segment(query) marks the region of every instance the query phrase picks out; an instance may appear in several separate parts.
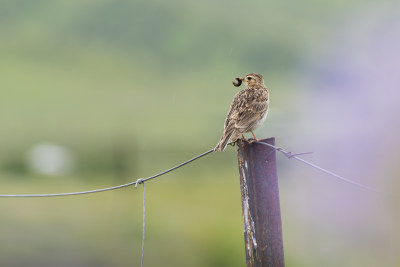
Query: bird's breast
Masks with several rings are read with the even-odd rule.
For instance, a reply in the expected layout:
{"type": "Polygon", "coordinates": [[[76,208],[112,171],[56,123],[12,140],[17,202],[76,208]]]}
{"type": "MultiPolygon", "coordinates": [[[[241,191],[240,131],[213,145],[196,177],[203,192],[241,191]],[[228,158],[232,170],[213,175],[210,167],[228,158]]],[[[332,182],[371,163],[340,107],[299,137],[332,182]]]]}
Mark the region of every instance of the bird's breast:
{"type": "Polygon", "coordinates": [[[254,130],[260,126],[261,125],[262,125],[266,118],[268,113],[268,109],[263,113],[265,114],[261,114],[261,118],[256,122],[253,128],[253,130],[254,130]]]}

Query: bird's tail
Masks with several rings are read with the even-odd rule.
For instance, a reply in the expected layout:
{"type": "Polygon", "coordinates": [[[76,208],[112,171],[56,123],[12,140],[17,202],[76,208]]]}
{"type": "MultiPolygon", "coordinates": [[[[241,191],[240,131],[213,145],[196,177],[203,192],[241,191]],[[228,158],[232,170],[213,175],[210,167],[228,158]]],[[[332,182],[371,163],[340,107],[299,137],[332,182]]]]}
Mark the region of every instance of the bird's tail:
{"type": "Polygon", "coordinates": [[[234,125],[230,126],[225,129],[223,134],[220,140],[217,145],[214,149],[214,151],[224,151],[231,137],[234,132],[234,125]]]}

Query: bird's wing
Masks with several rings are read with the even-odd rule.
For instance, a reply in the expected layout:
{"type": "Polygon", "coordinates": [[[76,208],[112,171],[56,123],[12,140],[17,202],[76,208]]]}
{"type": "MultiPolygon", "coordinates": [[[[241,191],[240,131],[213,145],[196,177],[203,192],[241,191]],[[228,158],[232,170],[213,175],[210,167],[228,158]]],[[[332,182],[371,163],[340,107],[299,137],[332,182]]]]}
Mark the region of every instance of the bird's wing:
{"type": "Polygon", "coordinates": [[[257,122],[260,117],[264,115],[268,108],[268,95],[257,96],[251,95],[245,93],[243,96],[242,103],[237,110],[238,111],[236,115],[235,122],[235,128],[251,128],[251,124],[252,125],[257,122]]]}
{"type": "Polygon", "coordinates": [[[243,100],[245,94],[244,90],[240,90],[235,96],[232,102],[227,116],[225,122],[224,127],[225,129],[229,127],[230,125],[235,123],[237,119],[239,114],[242,110],[245,105],[245,103],[243,100]]]}
{"type": "Polygon", "coordinates": [[[268,98],[263,98],[261,99],[253,100],[252,104],[249,107],[250,110],[255,113],[261,113],[263,114],[268,108],[268,98]]]}

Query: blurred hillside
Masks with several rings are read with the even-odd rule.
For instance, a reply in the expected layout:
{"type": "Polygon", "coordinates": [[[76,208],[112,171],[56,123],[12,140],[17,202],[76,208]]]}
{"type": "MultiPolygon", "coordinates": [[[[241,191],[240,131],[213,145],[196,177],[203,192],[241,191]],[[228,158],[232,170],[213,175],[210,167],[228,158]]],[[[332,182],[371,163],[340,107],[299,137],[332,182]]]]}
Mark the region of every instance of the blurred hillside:
{"type": "MultiPolygon", "coordinates": [[[[82,158],[82,169],[113,164],[109,155],[118,154],[134,157],[150,150],[196,150],[208,148],[216,143],[222,131],[222,125],[231,100],[237,89],[231,85],[232,78],[251,72],[258,72],[264,74],[273,98],[270,120],[277,122],[266,126],[270,136],[281,132],[283,126],[275,130],[282,107],[286,105],[285,111],[290,119],[291,108],[298,103],[299,92],[296,88],[294,75],[305,68],[305,49],[316,48],[315,40],[321,38],[336,16],[356,3],[346,4],[338,2],[307,8],[284,2],[267,3],[262,1],[249,3],[166,1],[6,1],[1,3],[0,32],[2,39],[0,46],[0,69],[2,74],[0,98],[2,131],[1,151],[8,151],[5,165],[19,166],[25,151],[35,143],[49,141],[67,146],[82,158]]],[[[310,0],[305,6],[313,6],[310,0]]]]}
{"type": "MultiPolygon", "coordinates": [[[[255,132],[260,139],[275,136],[278,144],[295,151],[316,151],[312,161],[373,186],[394,186],[399,170],[395,161],[384,158],[398,145],[397,137],[400,129],[393,122],[399,111],[396,100],[399,81],[396,73],[399,21],[398,4],[369,1],[209,1],[152,1],[102,0],[92,1],[0,0],[0,182],[3,193],[40,193],[76,191],[105,187],[152,175],[213,147],[218,141],[230,103],[237,90],[231,83],[234,78],[252,72],[262,73],[271,94],[271,105],[267,122],[255,132]],[[60,167],[53,169],[39,169],[50,162],[60,167]],[[373,142],[379,136],[384,144],[373,142]]],[[[141,239],[141,196],[139,190],[128,189],[120,192],[72,199],[1,200],[0,207],[6,215],[1,220],[0,266],[126,266],[139,263],[141,239]]],[[[214,154],[147,186],[149,216],[145,260],[151,266],[243,266],[245,261],[242,236],[240,198],[235,149],[222,153],[214,154]]],[[[396,208],[358,190],[333,181],[286,161],[279,161],[285,250],[287,266],[376,266],[387,261],[387,239],[395,233],[389,231],[386,209],[396,208]]],[[[394,247],[398,248],[398,239],[394,238],[394,247]]]]}

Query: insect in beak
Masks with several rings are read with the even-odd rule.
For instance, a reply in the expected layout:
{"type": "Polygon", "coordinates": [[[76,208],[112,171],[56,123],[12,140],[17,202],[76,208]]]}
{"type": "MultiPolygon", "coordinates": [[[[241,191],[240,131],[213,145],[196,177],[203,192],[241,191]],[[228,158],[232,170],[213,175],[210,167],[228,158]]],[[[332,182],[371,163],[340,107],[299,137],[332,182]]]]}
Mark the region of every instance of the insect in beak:
{"type": "Polygon", "coordinates": [[[242,83],[243,79],[241,78],[234,78],[236,79],[232,82],[235,87],[239,87],[242,83]]]}

